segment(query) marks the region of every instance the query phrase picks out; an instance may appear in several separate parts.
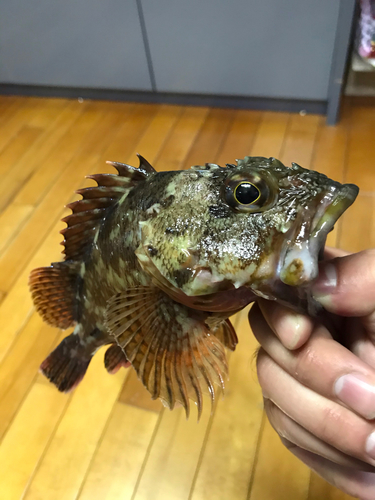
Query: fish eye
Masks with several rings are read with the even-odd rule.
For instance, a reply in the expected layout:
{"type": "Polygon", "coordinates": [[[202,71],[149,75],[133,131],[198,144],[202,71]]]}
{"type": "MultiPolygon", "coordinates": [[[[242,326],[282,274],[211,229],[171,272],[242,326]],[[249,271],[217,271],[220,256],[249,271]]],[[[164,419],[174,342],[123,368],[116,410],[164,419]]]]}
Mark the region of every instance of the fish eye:
{"type": "Polygon", "coordinates": [[[250,205],[256,202],[260,198],[261,194],[259,189],[253,184],[247,181],[241,181],[237,186],[234,191],[234,197],[236,201],[242,205],[250,205]]]}
{"type": "Polygon", "coordinates": [[[226,204],[236,211],[250,213],[262,212],[272,207],[276,201],[278,189],[270,177],[265,174],[260,174],[257,172],[242,172],[228,177],[225,182],[222,189],[222,197],[226,204]]]}

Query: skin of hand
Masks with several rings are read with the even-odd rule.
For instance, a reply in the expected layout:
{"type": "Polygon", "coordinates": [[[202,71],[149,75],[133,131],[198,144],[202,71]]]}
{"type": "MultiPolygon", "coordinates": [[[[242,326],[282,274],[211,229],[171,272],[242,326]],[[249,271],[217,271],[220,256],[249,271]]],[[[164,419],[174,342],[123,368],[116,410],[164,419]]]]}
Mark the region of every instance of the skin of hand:
{"type": "Polygon", "coordinates": [[[325,262],[321,262],[319,276],[314,285],[313,294],[326,310],[328,318],[333,327],[329,330],[317,320],[302,315],[269,301],[261,300],[252,307],[249,314],[250,325],[261,346],[257,358],[258,378],[263,391],[265,410],[272,425],[290,451],[325,479],[348,494],[366,500],[375,500],[375,249],[349,255],[339,250],[327,249],[325,262]]]}

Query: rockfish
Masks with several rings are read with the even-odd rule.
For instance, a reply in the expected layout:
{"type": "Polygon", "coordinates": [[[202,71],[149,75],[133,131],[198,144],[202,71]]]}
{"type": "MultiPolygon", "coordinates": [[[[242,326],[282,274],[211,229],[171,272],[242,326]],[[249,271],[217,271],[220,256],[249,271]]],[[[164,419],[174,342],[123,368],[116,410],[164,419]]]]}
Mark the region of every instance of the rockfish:
{"type": "Polygon", "coordinates": [[[102,345],[110,345],[105,354],[105,367],[111,373],[130,363],[153,398],[159,398],[171,410],[178,401],[189,415],[189,399],[197,403],[199,415],[202,409],[202,392],[209,392],[213,401],[217,386],[223,386],[227,371],[225,348],[235,350],[237,336],[228,318],[259,297],[283,303],[299,311],[316,314],[319,306],[312,297],[311,284],[318,274],[318,261],[328,233],[341,215],[354,201],[358,193],[357,185],[338,183],[317,172],[305,169],[294,163],[288,168],[275,158],[247,157],[225,167],[210,163],[180,171],[157,172],[143,157],[138,168],[111,161],[119,174],[89,175],[98,185],[79,190],[82,199],[68,205],[73,213],[63,219],[68,226],[63,230],[65,260],[31,271],[30,286],[35,307],[47,323],[61,329],[74,328],[73,333],[66,337],[41,365],[41,371],[62,391],[70,391],[82,379],[93,355],[102,345]]]}

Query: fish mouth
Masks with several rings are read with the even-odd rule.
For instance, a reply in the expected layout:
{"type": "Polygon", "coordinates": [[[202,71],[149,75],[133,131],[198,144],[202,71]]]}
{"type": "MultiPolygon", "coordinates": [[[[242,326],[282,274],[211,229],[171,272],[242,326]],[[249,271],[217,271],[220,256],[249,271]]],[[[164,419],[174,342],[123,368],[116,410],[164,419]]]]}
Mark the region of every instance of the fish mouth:
{"type": "Polygon", "coordinates": [[[294,239],[288,238],[283,250],[282,263],[280,271],[280,278],[283,283],[292,286],[301,286],[309,283],[317,277],[318,273],[318,262],[323,259],[324,246],[329,232],[333,230],[335,224],[341,216],[352,204],[358,195],[359,189],[355,184],[342,184],[334,183],[324,194],[319,201],[313,217],[304,218],[304,214],[301,214],[301,220],[294,232],[294,239]]]}

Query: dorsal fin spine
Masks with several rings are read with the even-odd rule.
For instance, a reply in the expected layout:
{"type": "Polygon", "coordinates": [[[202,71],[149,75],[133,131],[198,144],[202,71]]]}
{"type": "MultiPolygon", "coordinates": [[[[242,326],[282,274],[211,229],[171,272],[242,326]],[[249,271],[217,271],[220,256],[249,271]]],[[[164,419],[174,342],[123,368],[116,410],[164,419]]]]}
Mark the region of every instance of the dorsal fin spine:
{"type": "Polygon", "coordinates": [[[95,181],[97,186],[80,189],[75,192],[83,198],[66,206],[73,212],[62,220],[68,225],[61,232],[65,238],[62,244],[64,245],[65,260],[80,260],[93,243],[97,230],[107,213],[109,208],[117,203],[124,200],[132,188],[140,182],[144,181],[150,173],[155,171],[151,165],[140,156],[140,168],[136,168],[129,165],[116,162],[106,162],[116,168],[119,174],[93,174],[86,177],[95,181]]]}
{"type": "Polygon", "coordinates": [[[137,156],[139,160],[139,170],[141,170],[147,174],[152,174],[156,172],[156,171],[152,166],[144,157],[137,153],[137,156]]]}

